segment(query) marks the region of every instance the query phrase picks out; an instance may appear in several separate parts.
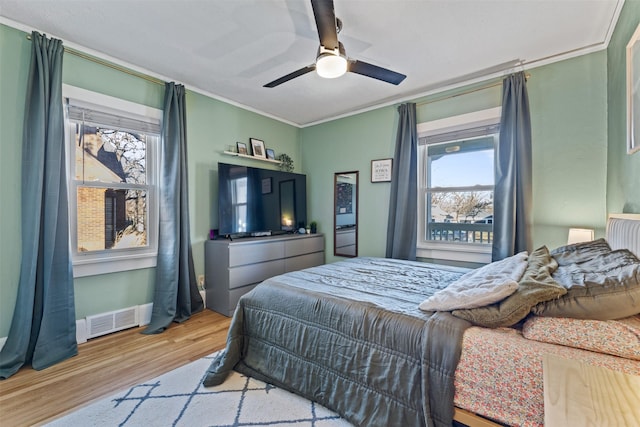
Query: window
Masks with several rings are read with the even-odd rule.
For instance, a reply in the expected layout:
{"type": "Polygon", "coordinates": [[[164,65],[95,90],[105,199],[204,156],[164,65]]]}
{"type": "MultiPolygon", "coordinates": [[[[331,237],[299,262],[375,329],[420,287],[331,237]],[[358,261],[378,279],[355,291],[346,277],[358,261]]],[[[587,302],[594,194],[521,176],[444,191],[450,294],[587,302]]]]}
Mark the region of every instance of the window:
{"type": "Polygon", "coordinates": [[[493,236],[494,151],[498,140],[500,108],[423,124],[419,125],[419,195],[418,256],[422,257],[474,262],[488,262],[493,236]]]}
{"type": "Polygon", "coordinates": [[[64,86],[64,94],[68,148],[68,180],[70,211],[70,233],[75,277],[154,266],[157,252],[157,231],[158,227],[156,174],[158,167],[158,155],[161,111],[136,104],[76,88],[64,86]]]}

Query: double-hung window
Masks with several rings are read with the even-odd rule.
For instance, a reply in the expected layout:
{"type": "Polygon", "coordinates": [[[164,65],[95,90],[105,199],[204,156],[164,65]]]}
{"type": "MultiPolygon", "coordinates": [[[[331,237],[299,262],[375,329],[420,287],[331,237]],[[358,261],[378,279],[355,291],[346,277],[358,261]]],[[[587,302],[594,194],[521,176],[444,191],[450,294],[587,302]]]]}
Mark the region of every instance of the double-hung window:
{"type": "Polygon", "coordinates": [[[419,257],[474,262],[489,262],[493,232],[494,155],[499,133],[499,120],[500,108],[459,116],[419,125],[419,202],[418,247],[417,253],[419,257]]]}
{"type": "Polygon", "coordinates": [[[70,212],[70,232],[75,277],[156,266],[158,217],[157,210],[157,174],[162,112],[159,110],[65,85],[63,93],[65,103],[68,157],[68,180],[70,212]]]}

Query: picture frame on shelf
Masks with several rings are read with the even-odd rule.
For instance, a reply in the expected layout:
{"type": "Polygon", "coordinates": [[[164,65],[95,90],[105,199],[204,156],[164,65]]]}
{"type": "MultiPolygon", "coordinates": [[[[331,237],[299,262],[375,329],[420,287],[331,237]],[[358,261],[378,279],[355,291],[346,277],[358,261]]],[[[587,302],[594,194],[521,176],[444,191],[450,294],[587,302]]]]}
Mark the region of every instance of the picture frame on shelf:
{"type": "Polygon", "coordinates": [[[241,142],[237,142],[236,144],[237,148],[237,153],[241,155],[248,155],[247,145],[245,143],[241,142]]]}
{"type": "Polygon", "coordinates": [[[626,47],[627,75],[626,89],[627,103],[627,153],[630,154],[640,151],[640,24],[638,24],[626,47]]]}
{"type": "Polygon", "coordinates": [[[267,148],[265,151],[266,153],[266,158],[271,160],[275,160],[275,151],[272,149],[267,148]]]}
{"type": "Polygon", "coordinates": [[[256,157],[266,159],[265,148],[264,141],[254,138],[250,138],[251,148],[252,148],[253,156],[256,157]]]}
{"type": "Polygon", "coordinates": [[[392,173],[393,159],[390,158],[386,159],[379,159],[371,161],[371,183],[386,182],[391,182],[392,178],[392,173]]]}

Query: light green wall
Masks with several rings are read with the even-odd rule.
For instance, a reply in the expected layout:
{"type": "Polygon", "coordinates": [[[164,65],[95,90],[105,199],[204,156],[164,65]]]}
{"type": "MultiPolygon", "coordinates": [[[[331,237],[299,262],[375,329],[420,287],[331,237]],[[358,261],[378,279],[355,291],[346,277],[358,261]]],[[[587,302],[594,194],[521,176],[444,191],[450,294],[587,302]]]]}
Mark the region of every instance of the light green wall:
{"type": "Polygon", "coordinates": [[[566,243],[568,227],[594,228],[598,236],[603,235],[606,216],[606,151],[607,147],[606,100],[606,51],[601,51],[531,70],[532,77],[527,84],[530,101],[533,149],[533,164],[534,246],[546,245],[551,248],[566,243]]]}
{"type": "MultiPolygon", "coordinates": [[[[533,197],[534,201],[533,224],[534,245],[555,247],[565,243],[569,226],[595,227],[601,235],[604,226],[606,178],[606,52],[599,52],[531,70],[531,77],[527,86],[530,100],[533,148],[533,197]]],[[[301,137],[302,153],[306,173],[311,176],[310,201],[311,211],[327,233],[327,261],[342,259],[333,257],[333,237],[331,233],[333,201],[332,185],[334,171],[360,170],[359,254],[365,256],[384,256],[388,213],[389,183],[370,183],[370,160],[393,157],[397,119],[396,107],[387,107],[303,129],[301,137]]],[[[501,102],[501,86],[487,82],[483,85],[474,85],[416,100],[418,123],[499,106],[501,102]]]]}
{"type": "Polygon", "coordinates": [[[626,70],[624,64],[626,64],[626,45],[640,21],[640,0],[627,0],[624,6],[607,50],[608,60],[608,132],[607,183],[607,211],[613,213],[640,213],[640,151],[629,156],[626,152],[626,70]]]}
{"type": "MultiPolygon", "coordinates": [[[[209,229],[217,226],[217,207],[214,201],[217,189],[217,162],[244,163],[268,168],[272,165],[252,160],[242,160],[221,154],[229,146],[238,141],[248,142],[249,137],[259,138],[278,153],[285,152],[293,158],[296,171],[300,173],[302,165],[298,143],[300,129],[191,91],[187,91],[187,125],[191,238],[196,274],[204,274],[204,245],[209,229]]],[[[0,211],[0,229],[3,241],[0,245],[0,337],[6,336],[9,330],[19,279],[21,228],[20,186],[21,174],[21,147],[26,77],[29,68],[31,45],[24,32],[0,24],[0,197],[3,201],[0,211]]],[[[142,269],[133,271],[79,278],[74,281],[77,318],[152,301],[155,269],[142,269]]],[[[63,62],[63,82],[75,86],[158,108],[162,108],[164,90],[163,86],[66,53],[63,62]]]]}

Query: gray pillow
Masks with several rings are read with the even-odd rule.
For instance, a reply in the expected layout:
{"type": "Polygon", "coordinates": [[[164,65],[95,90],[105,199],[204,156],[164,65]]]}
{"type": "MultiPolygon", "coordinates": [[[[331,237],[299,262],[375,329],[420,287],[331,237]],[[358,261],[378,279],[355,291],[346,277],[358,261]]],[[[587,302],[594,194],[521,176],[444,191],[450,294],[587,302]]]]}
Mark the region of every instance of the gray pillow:
{"type": "Polygon", "coordinates": [[[567,294],[556,300],[542,303],[532,309],[533,313],[540,316],[601,320],[614,320],[634,315],[640,313],[640,260],[628,250],[618,250],[599,255],[588,261],[562,266],[553,274],[553,278],[568,290],[567,294]]]}
{"type": "Polygon", "coordinates": [[[535,305],[541,302],[553,299],[565,294],[567,290],[552,279],[551,274],[558,266],[556,261],[551,257],[547,248],[543,246],[529,255],[528,265],[515,293],[501,301],[484,307],[462,310],[456,310],[451,313],[455,316],[467,320],[476,325],[487,327],[501,327],[512,326],[527,316],[535,305]]]}
{"type": "Polygon", "coordinates": [[[611,252],[611,249],[609,245],[603,238],[592,241],[578,243],[559,247],[550,252],[552,256],[560,266],[588,261],[599,255],[605,254],[611,252]]]}

